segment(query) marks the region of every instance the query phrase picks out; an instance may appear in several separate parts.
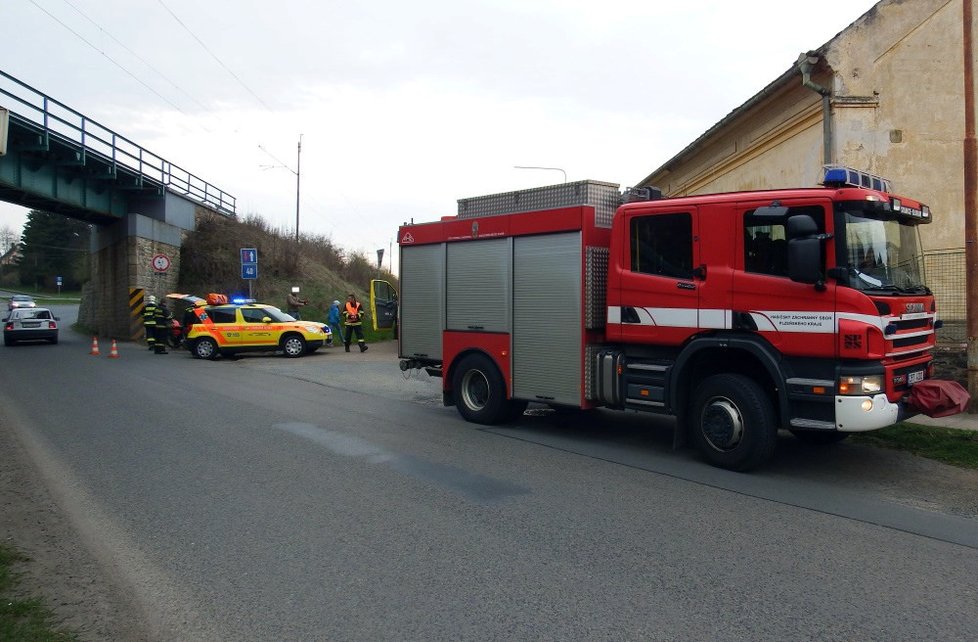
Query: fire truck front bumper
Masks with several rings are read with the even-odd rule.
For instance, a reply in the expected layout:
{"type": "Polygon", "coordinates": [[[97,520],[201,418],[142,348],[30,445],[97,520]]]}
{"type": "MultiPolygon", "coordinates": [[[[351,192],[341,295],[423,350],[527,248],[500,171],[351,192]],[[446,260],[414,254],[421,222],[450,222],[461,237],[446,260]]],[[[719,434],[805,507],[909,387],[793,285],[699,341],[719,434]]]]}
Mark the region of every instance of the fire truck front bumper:
{"type": "Polygon", "coordinates": [[[912,414],[903,404],[890,402],[885,394],[850,396],[836,395],[835,418],[837,430],[843,432],[864,432],[878,429],[894,424],[912,414]]]}

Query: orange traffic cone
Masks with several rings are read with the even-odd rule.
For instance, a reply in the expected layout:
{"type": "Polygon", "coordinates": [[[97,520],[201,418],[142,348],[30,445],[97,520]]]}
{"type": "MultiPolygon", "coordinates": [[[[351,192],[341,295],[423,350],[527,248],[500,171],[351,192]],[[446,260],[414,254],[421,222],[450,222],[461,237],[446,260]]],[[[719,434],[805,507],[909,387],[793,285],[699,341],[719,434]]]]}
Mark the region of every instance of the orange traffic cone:
{"type": "Polygon", "coordinates": [[[112,339],[111,348],[108,357],[111,358],[119,358],[119,354],[117,348],[116,339],[112,339]]]}
{"type": "Polygon", "coordinates": [[[93,336],[91,349],[90,354],[97,356],[100,354],[98,345],[97,336],[93,336]]]}

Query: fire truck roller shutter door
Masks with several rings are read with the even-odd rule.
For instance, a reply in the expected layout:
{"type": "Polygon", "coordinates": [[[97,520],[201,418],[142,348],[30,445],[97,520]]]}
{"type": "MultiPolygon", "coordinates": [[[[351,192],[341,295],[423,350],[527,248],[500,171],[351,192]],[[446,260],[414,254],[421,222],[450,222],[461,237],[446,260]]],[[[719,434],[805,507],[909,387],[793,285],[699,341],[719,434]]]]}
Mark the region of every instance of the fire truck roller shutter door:
{"type": "Polygon", "coordinates": [[[406,245],[401,247],[402,274],[400,284],[400,299],[402,323],[400,329],[400,357],[420,357],[436,360],[442,359],[442,333],[444,329],[445,309],[445,243],[413,246],[406,245]]]}
{"type": "Polygon", "coordinates": [[[514,288],[512,382],[514,397],[577,406],[582,404],[582,363],[583,337],[581,328],[583,253],[581,233],[576,232],[514,238],[514,288]]]}

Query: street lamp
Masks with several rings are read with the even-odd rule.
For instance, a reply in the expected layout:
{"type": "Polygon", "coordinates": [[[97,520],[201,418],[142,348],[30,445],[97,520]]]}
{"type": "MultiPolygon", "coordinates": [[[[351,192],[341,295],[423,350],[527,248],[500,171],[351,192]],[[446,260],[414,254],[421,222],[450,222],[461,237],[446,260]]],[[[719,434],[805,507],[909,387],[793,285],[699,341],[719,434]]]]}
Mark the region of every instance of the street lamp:
{"type": "Polygon", "coordinates": [[[524,169],[541,170],[558,171],[563,174],[563,182],[566,183],[567,181],[567,175],[565,171],[561,168],[553,167],[531,166],[512,166],[516,169],[524,169]]]}
{"type": "Polygon", "coordinates": [[[285,164],[267,150],[261,144],[258,148],[278,163],[278,165],[263,165],[261,169],[283,168],[293,173],[296,177],[296,209],[295,240],[297,244],[299,240],[300,197],[301,161],[301,148],[302,134],[300,134],[297,149],[297,162],[295,170],[285,164]]]}

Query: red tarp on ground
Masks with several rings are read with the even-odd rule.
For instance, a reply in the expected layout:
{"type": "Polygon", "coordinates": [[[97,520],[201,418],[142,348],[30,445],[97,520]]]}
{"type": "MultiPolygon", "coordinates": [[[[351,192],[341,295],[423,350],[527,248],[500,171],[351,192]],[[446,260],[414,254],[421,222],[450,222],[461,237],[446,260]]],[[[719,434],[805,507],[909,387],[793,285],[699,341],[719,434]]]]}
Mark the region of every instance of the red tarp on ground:
{"type": "Polygon", "coordinates": [[[924,414],[930,417],[944,417],[962,412],[966,409],[970,399],[968,392],[958,382],[939,380],[926,380],[912,386],[909,398],[909,404],[924,414]]]}

